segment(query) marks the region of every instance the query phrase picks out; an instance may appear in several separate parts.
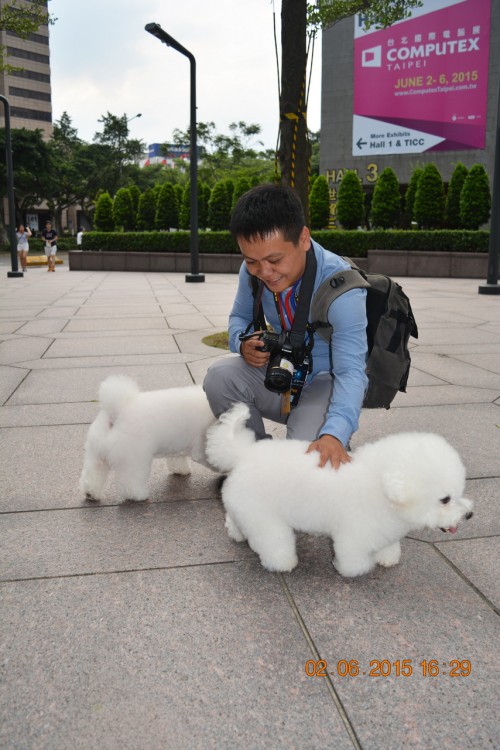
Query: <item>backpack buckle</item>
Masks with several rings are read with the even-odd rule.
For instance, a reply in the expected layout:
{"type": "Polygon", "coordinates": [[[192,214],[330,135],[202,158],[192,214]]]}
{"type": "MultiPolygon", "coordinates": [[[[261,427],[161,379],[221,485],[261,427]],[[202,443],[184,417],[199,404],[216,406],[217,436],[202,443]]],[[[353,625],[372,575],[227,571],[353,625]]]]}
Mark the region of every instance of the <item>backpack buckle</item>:
{"type": "Polygon", "coordinates": [[[337,278],[331,278],[330,281],[330,285],[334,288],[336,288],[345,282],[345,276],[341,276],[337,278]]]}

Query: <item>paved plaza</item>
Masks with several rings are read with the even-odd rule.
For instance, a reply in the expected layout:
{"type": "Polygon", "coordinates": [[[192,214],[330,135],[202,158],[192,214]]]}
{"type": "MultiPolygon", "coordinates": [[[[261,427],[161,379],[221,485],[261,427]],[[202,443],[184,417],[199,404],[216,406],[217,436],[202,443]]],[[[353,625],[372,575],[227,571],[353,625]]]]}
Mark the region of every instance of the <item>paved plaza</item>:
{"type": "Polygon", "coordinates": [[[8,256],[1,256],[0,271],[1,593],[2,670],[0,746],[9,750],[324,750],[411,750],[486,750],[500,747],[499,690],[500,658],[500,296],[478,295],[478,279],[409,278],[401,280],[416,315],[421,337],[412,343],[412,370],[407,394],[400,394],[389,411],[364,411],[352,446],[407,429],[439,432],[459,450],[467,469],[467,494],[475,503],[474,517],[453,536],[426,531],[404,539],[401,564],[354,579],[341,578],[332,568],[329,539],[299,535],[299,567],[287,575],[266,573],[251,549],[228,539],[215,473],[197,466],[190,477],[168,476],[163,461],[154,462],[149,503],[119,503],[111,481],[103,503],[88,503],[78,489],[86,430],[98,411],[98,385],[108,374],[127,373],[145,390],[201,383],[210,364],[225,353],[201,343],[204,335],[225,329],[238,277],[208,273],[204,284],[187,284],[183,274],[68,271],[67,258],[54,274],[33,266],[23,278],[7,278],[8,256]]]}

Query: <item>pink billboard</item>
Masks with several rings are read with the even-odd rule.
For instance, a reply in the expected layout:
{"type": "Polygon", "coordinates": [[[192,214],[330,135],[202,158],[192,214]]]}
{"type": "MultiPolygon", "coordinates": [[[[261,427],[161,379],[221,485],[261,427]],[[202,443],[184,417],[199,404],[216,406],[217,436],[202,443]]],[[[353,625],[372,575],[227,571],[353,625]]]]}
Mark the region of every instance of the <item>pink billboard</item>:
{"type": "Polygon", "coordinates": [[[424,0],[422,7],[413,10],[411,18],[385,29],[364,31],[362,17],[355,17],[354,72],[353,156],[363,156],[380,154],[419,153],[438,150],[483,149],[485,145],[491,0],[424,0]]]}

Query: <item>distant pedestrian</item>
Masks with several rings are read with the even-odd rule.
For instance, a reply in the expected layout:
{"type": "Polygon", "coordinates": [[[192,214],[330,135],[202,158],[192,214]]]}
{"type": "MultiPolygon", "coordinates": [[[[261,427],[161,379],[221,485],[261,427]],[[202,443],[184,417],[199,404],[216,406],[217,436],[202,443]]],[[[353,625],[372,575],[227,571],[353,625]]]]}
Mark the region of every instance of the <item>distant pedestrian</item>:
{"type": "Polygon", "coordinates": [[[78,230],[76,237],[76,241],[77,247],[80,251],[81,250],[82,242],[84,231],[83,227],[79,227],[78,230]]]}
{"type": "Polygon", "coordinates": [[[27,256],[29,251],[29,247],[28,240],[32,235],[31,231],[29,227],[25,227],[21,224],[16,232],[17,242],[17,248],[19,260],[20,260],[23,272],[27,272],[27,256]]]}
{"type": "Polygon", "coordinates": [[[53,229],[50,221],[46,221],[46,228],[42,231],[42,235],[45,245],[45,253],[47,257],[48,265],[48,272],[55,272],[55,258],[57,251],[57,241],[58,237],[57,232],[53,229]]]}

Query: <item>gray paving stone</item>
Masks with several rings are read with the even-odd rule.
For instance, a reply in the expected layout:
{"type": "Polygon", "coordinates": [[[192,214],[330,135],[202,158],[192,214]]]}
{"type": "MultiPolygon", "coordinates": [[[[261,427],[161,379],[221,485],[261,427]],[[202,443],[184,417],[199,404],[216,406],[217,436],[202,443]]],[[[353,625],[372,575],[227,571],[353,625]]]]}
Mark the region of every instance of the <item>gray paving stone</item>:
{"type": "Polygon", "coordinates": [[[9,405],[22,404],[40,404],[91,401],[96,400],[99,384],[108,376],[114,374],[126,374],[138,381],[141,390],[152,390],[193,384],[188,370],[184,364],[159,364],[126,366],[117,364],[117,366],[106,366],[63,368],[58,369],[55,376],[42,369],[31,372],[9,400],[9,405]]]}
{"type": "Polygon", "coordinates": [[[488,600],[500,610],[500,580],[498,574],[500,567],[500,549],[497,536],[488,538],[469,540],[464,540],[455,544],[441,543],[436,545],[441,552],[481,591],[488,600]]]}
{"type": "Polygon", "coordinates": [[[379,569],[359,579],[343,579],[327,566],[323,569],[324,554],[304,561],[286,580],[309,634],[332,674],[332,680],[363,748],[374,750],[399,750],[403,747],[425,748],[429,750],[494,747],[498,739],[498,713],[490,695],[495,692],[500,661],[500,642],[497,616],[488,604],[428,545],[406,540],[401,563],[390,569],[379,569]],[[473,669],[469,676],[449,677],[451,660],[469,660],[473,669]],[[337,666],[353,660],[359,663],[359,676],[339,676],[337,666]],[[440,674],[424,677],[420,662],[438,660],[440,674]],[[395,662],[411,659],[412,676],[397,676],[395,662]],[[390,676],[370,676],[370,670],[383,660],[390,676]]]}
{"type": "MultiPolygon", "coordinates": [[[[40,360],[30,360],[19,364],[33,370],[61,370],[77,368],[120,368],[137,367],[138,355],[134,354],[115,355],[109,355],[81,357],[80,356],[51,358],[40,360]]],[[[141,369],[147,371],[149,365],[158,365],[169,366],[192,362],[204,358],[204,354],[174,352],[176,353],[150,354],[140,355],[141,369]]],[[[165,386],[165,380],[161,379],[163,386],[165,386]]]]}
{"type": "Polygon", "coordinates": [[[141,330],[164,329],[168,328],[165,318],[160,315],[153,317],[114,318],[102,319],[85,319],[71,320],[65,328],[65,332],[91,332],[114,331],[124,330],[127,331],[141,330]]]}
{"type": "Polygon", "coordinates": [[[44,353],[50,345],[51,341],[43,338],[17,337],[16,338],[0,343],[0,364],[16,364],[28,359],[42,357],[44,353]]]}
{"type": "Polygon", "coordinates": [[[67,325],[68,321],[63,318],[58,318],[54,319],[34,320],[29,321],[16,330],[18,334],[35,336],[38,335],[51,334],[60,332],[67,325]]]}
{"type": "Polygon", "coordinates": [[[454,404],[435,406],[419,406],[408,408],[392,408],[388,410],[363,410],[360,419],[360,429],[354,436],[352,441],[353,447],[361,443],[378,439],[387,434],[408,431],[422,431],[435,432],[444,436],[460,453],[469,478],[496,476],[500,476],[500,431],[497,424],[500,424],[498,407],[492,404],[454,404]]]}
{"type": "Polygon", "coordinates": [[[0,409],[0,427],[22,427],[79,424],[88,424],[94,419],[98,404],[87,402],[85,403],[25,405],[7,405],[0,409]]]}
{"type": "Polygon", "coordinates": [[[59,339],[55,341],[45,354],[45,358],[76,356],[76,357],[90,355],[94,356],[116,354],[135,354],[176,353],[178,349],[172,337],[164,333],[141,335],[132,335],[124,333],[113,337],[90,337],[86,339],[78,338],[74,340],[68,339],[59,339]]]}
{"type": "Polygon", "coordinates": [[[461,361],[453,355],[445,355],[414,352],[412,354],[412,361],[418,369],[445,381],[456,385],[469,386],[481,388],[491,388],[500,389],[498,373],[490,372],[483,368],[481,363],[482,355],[478,355],[476,364],[469,364],[461,361]]]}
{"type": "Polygon", "coordinates": [[[266,575],[254,565],[244,563],[108,576],[93,576],[53,581],[34,581],[4,585],[4,630],[9,661],[4,700],[5,718],[2,731],[4,747],[49,747],[53,750],[104,748],[182,748],[186,750],[233,750],[237,747],[258,750],[316,750],[327,747],[348,750],[353,746],[323,681],[306,677],[304,664],[311,655],[275,576],[266,575]]]}
{"type": "Polygon", "coordinates": [[[29,370],[16,367],[0,366],[0,404],[4,404],[9,399],[19,386],[27,375],[29,370]]]}

